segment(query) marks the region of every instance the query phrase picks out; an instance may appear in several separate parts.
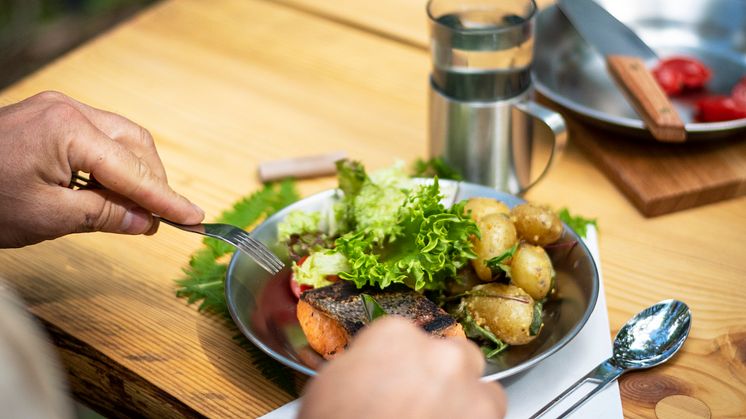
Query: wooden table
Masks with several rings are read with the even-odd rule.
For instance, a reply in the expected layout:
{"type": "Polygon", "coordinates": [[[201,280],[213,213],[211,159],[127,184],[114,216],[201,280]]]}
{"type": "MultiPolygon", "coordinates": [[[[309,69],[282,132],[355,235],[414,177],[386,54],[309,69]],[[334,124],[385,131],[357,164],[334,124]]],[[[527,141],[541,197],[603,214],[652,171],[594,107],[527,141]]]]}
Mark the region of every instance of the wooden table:
{"type": "MultiPolygon", "coordinates": [[[[254,172],[259,161],[343,149],[373,168],[389,165],[394,157],[409,161],[426,154],[426,93],[429,62],[423,0],[319,2],[312,0],[175,0],[162,2],[4,91],[0,101],[15,101],[45,89],[56,89],[90,104],[123,114],[152,130],[173,186],[204,207],[211,219],[238,198],[260,187],[254,172]]],[[[31,310],[51,332],[66,367],[76,397],[109,415],[252,417],[265,413],[291,399],[254,369],[246,352],[233,342],[230,330],[219,320],[202,315],[174,295],[176,279],[192,251],[199,247],[199,238],[165,227],[154,237],[125,237],[103,234],[78,235],[22,249],[0,251],[0,275],[16,286],[31,310]]],[[[691,335],[681,354],[664,367],[623,377],[621,385],[624,410],[627,417],[652,417],[657,402],[669,395],[688,395],[705,403],[715,417],[746,416],[746,198],[742,198],[652,219],[644,219],[581,153],[571,146],[554,171],[527,197],[600,219],[601,251],[612,334],[640,308],[668,297],[688,302],[694,317],[691,335]]],[[[332,177],[300,183],[303,195],[334,186],[332,177]]]]}

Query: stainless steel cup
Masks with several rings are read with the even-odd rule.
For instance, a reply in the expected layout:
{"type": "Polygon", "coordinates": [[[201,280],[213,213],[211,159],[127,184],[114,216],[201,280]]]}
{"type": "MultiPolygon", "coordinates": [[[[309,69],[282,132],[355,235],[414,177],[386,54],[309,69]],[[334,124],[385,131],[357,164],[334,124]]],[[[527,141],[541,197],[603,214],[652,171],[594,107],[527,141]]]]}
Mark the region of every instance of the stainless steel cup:
{"type": "Polygon", "coordinates": [[[430,153],[432,157],[441,157],[464,176],[466,180],[491,186],[497,189],[516,194],[523,192],[542,178],[565,147],[566,129],[564,119],[558,114],[532,101],[530,71],[533,58],[533,37],[536,6],[533,0],[430,0],[427,7],[431,31],[431,49],[433,66],[430,80],[429,117],[430,153]],[[546,125],[553,132],[553,146],[547,165],[536,179],[531,180],[532,128],[534,118],[546,125]]]}

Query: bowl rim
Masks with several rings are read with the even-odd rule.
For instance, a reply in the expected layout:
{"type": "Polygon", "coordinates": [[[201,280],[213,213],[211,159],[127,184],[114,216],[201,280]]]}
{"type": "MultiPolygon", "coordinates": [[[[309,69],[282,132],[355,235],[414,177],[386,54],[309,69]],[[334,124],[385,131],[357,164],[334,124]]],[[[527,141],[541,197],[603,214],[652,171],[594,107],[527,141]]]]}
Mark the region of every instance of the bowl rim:
{"type": "MultiPolygon", "coordinates": [[[[481,381],[492,381],[515,375],[534,366],[557,352],[574,339],[585,326],[596,307],[600,288],[600,278],[597,264],[593,256],[581,237],[563,222],[564,229],[575,239],[591,265],[592,277],[589,304],[579,321],[563,336],[548,348],[518,365],[490,374],[481,376],[481,381]]],[[[232,320],[242,334],[261,350],[274,359],[284,365],[309,376],[315,376],[317,371],[305,365],[290,359],[274,350],[257,337],[247,325],[240,321],[236,312],[236,304],[230,292],[235,275],[239,259],[248,257],[236,251],[231,258],[226,274],[225,283],[225,292],[226,304],[232,320]]],[[[340,189],[334,188],[316,193],[302,199],[278,211],[258,225],[250,232],[251,236],[270,223],[285,217],[289,212],[304,206],[305,201],[327,199],[338,195],[340,189]]],[[[520,197],[493,189],[483,185],[462,181],[439,180],[440,184],[455,184],[457,198],[462,185],[480,188],[490,192],[495,199],[501,195],[510,197],[522,203],[526,201],[520,197]]]]}

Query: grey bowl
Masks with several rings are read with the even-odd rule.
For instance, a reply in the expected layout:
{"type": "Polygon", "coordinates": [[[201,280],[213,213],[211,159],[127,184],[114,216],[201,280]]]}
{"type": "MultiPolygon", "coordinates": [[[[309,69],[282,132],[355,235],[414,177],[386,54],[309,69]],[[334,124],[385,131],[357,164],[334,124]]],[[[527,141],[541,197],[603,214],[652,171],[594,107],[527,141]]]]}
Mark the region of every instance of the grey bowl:
{"type": "MultiPolygon", "coordinates": [[[[313,375],[324,360],[309,347],[296,318],[296,301],[289,288],[288,280],[291,269],[287,268],[274,277],[262,269],[251,259],[237,251],[229,264],[226,281],[226,299],[231,316],[242,333],[262,350],[280,362],[302,373],[313,375]]],[[[545,303],[545,326],[539,337],[529,345],[514,347],[487,363],[483,377],[487,379],[501,379],[530,368],[551,355],[568,343],[583,327],[593,311],[598,297],[599,283],[597,269],[589,251],[577,235],[566,227],[558,246],[548,250],[557,274],[558,298],[545,303]]],[[[280,211],[255,228],[250,235],[267,245],[287,262],[287,250],[277,242],[277,224],[290,212],[296,210],[318,210],[334,202],[338,195],[337,190],[329,190],[304,199],[280,211]]],[[[483,186],[469,183],[442,180],[440,183],[448,204],[476,196],[497,198],[511,207],[523,202],[520,198],[483,186]]]]}
{"type": "MultiPolygon", "coordinates": [[[[596,0],[618,19],[628,26],[662,58],[674,55],[683,55],[698,58],[712,70],[714,76],[708,84],[708,93],[729,95],[732,88],[746,73],[746,3],[742,0],[596,0]]],[[[607,73],[603,59],[597,51],[583,40],[557,6],[548,6],[538,15],[532,76],[536,90],[549,99],[592,123],[628,134],[651,139],[640,118],[632,108],[607,73]]],[[[707,123],[694,121],[694,103],[703,93],[693,93],[671,99],[686,125],[689,140],[708,140],[728,137],[746,131],[746,119],[707,123]]]]}

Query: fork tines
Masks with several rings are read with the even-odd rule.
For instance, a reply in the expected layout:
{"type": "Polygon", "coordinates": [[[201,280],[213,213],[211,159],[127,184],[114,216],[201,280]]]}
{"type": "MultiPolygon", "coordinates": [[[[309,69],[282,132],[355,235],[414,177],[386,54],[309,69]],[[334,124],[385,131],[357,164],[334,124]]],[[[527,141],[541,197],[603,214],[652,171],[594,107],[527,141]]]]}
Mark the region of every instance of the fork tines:
{"type": "Polygon", "coordinates": [[[265,245],[251,237],[248,233],[243,230],[237,229],[235,237],[237,247],[255,257],[257,262],[263,267],[272,273],[275,274],[283,269],[284,265],[265,245]]]}

